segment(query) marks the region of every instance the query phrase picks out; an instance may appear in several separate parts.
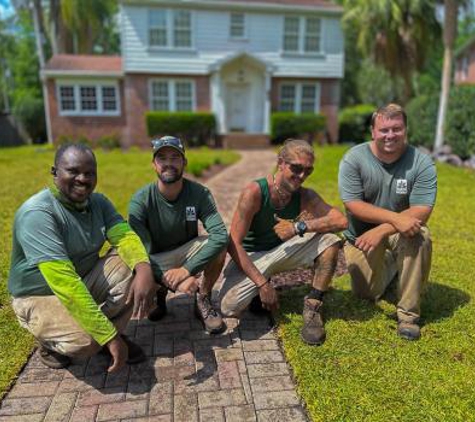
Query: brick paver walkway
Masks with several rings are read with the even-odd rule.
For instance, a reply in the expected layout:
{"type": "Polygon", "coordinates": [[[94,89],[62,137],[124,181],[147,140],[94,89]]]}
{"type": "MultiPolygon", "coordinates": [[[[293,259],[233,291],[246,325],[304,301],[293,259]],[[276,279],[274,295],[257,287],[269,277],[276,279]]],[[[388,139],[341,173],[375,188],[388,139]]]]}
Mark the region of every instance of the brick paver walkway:
{"type": "MultiPolygon", "coordinates": [[[[0,405],[0,421],[16,422],[53,421],[72,421],[76,422],[99,421],[215,422],[272,421],[306,421],[307,417],[296,394],[293,381],[276,336],[266,319],[247,314],[241,320],[227,319],[228,329],[222,335],[208,336],[193,315],[193,303],[186,295],[178,294],[168,296],[169,314],[159,323],[131,321],[127,334],[142,346],[149,358],[142,364],[127,367],[115,374],[105,374],[109,358],[99,355],[63,370],[52,370],[40,364],[36,352],[32,357],[20,375],[15,385],[0,405]]],[[[240,162],[218,174],[207,183],[214,194],[221,212],[228,226],[240,191],[244,183],[270,171],[275,162],[275,154],[271,151],[244,151],[240,162]]]]}

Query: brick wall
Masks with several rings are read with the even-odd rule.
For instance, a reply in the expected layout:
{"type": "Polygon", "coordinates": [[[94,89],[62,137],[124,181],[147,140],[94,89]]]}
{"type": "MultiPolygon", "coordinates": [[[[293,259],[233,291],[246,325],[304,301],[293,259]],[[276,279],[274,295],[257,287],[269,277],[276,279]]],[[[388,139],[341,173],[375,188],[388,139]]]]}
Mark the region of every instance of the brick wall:
{"type": "Polygon", "coordinates": [[[58,138],[62,136],[77,138],[84,136],[91,140],[96,140],[101,137],[107,135],[118,135],[121,139],[123,143],[123,136],[126,123],[123,90],[123,82],[119,81],[119,91],[121,106],[121,116],[60,116],[58,102],[56,96],[56,86],[55,81],[50,79],[47,83],[48,98],[50,111],[51,128],[52,132],[53,142],[58,142],[58,138]]]}
{"type": "Polygon", "coordinates": [[[149,141],[145,119],[145,114],[149,109],[149,83],[150,79],[159,78],[182,79],[192,79],[195,81],[196,103],[196,111],[210,111],[210,101],[209,76],[199,76],[191,77],[187,76],[165,75],[154,76],[146,74],[128,74],[125,78],[125,95],[127,99],[126,110],[127,115],[126,146],[137,145],[143,147],[149,147],[149,141]]]}
{"type": "MultiPolygon", "coordinates": [[[[142,147],[149,147],[149,139],[146,128],[145,114],[149,109],[149,80],[158,76],[145,74],[127,74],[119,85],[119,92],[121,104],[121,115],[116,117],[110,116],[60,116],[56,94],[56,85],[53,79],[48,80],[48,94],[53,141],[57,142],[60,136],[66,136],[74,138],[85,136],[89,139],[94,140],[106,135],[116,134],[120,137],[122,146],[126,148],[134,145],[142,147]]],[[[209,82],[209,76],[199,76],[195,77],[170,75],[160,75],[159,78],[169,78],[178,79],[182,78],[195,80],[196,100],[196,111],[210,111],[211,106],[209,82]]]]}
{"type": "Polygon", "coordinates": [[[336,143],[338,139],[338,116],[340,93],[340,81],[337,79],[324,79],[304,78],[300,79],[292,78],[273,78],[272,81],[271,100],[272,106],[272,111],[278,111],[279,103],[279,85],[283,82],[289,81],[290,82],[319,82],[321,87],[320,100],[320,112],[327,117],[327,132],[330,143],[336,143]]]}

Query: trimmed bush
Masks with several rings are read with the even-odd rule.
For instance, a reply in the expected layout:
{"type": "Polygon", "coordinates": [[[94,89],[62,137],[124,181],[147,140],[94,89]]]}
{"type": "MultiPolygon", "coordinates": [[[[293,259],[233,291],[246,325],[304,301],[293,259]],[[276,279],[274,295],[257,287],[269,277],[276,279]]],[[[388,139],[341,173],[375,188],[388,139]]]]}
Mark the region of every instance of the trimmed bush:
{"type": "Polygon", "coordinates": [[[326,119],[324,115],[309,113],[297,114],[289,112],[277,112],[271,114],[271,137],[272,143],[278,144],[283,142],[289,138],[298,138],[307,140],[309,142],[313,142],[317,135],[325,131],[326,119]]]}
{"type": "Polygon", "coordinates": [[[405,108],[408,118],[408,137],[410,144],[417,146],[423,146],[427,148],[432,149],[435,140],[439,100],[438,95],[421,95],[410,100],[405,108]]]}
{"type": "Polygon", "coordinates": [[[47,141],[45,113],[43,100],[40,98],[36,98],[29,96],[25,96],[17,100],[17,101],[13,108],[13,114],[18,120],[31,139],[32,143],[42,143],[47,141]]]}
{"type": "Polygon", "coordinates": [[[112,134],[110,135],[105,135],[101,137],[96,141],[96,145],[104,150],[111,150],[116,148],[120,148],[121,144],[120,143],[120,136],[117,134],[112,134]]]}
{"type": "Polygon", "coordinates": [[[446,126],[445,137],[445,142],[451,146],[453,153],[458,154],[463,160],[475,153],[475,86],[462,85],[452,88],[448,106],[446,126]]]}
{"type": "Polygon", "coordinates": [[[367,104],[361,104],[359,105],[353,106],[342,109],[338,116],[339,124],[339,142],[344,142],[361,143],[371,139],[370,130],[370,122],[372,113],[376,110],[375,106],[367,104]]]}
{"type": "Polygon", "coordinates": [[[154,137],[168,135],[178,136],[186,142],[188,146],[201,146],[209,144],[209,141],[215,137],[216,129],[216,121],[215,117],[212,113],[196,112],[161,112],[154,111],[146,113],[146,120],[148,135],[154,137]]]}

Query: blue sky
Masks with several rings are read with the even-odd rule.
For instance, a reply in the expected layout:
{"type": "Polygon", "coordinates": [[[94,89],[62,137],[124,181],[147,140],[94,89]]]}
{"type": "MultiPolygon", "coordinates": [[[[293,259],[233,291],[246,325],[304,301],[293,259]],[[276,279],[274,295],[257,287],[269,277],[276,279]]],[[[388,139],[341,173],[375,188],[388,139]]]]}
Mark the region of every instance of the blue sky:
{"type": "Polygon", "coordinates": [[[12,12],[13,14],[13,9],[11,5],[10,0],[0,0],[0,18],[10,15],[12,12]]]}

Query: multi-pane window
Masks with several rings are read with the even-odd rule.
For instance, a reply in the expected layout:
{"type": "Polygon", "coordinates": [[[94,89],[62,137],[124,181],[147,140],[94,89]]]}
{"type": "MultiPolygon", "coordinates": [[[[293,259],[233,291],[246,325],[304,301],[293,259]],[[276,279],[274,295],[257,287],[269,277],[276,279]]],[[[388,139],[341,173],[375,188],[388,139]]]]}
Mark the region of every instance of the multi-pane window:
{"type": "Polygon", "coordinates": [[[167,10],[154,10],[156,9],[150,11],[149,18],[149,41],[151,46],[158,46],[165,47],[168,45],[167,26],[167,10]]]}
{"type": "Polygon", "coordinates": [[[150,106],[152,110],[163,111],[193,111],[194,107],[194,85],[192,81],[174,80],[152,80],[150,87],[150,106]]]}
{"type": "Polygon", "coordinates": [[[156,9],[151,9],[149,13],[149,43],[150,47],[187,48],[192,48],[192,16],[190,11],[184,10],[156,9]]]}
{"type": "Polygon", "coordinates": [[[83,83],[78,83],[74,84],[62,84],[58,86],[58,101],[60,110],[60,114],[67,115],[118,115],[120,111],[117,85],[113,84],[83,83]]]}
{"type": "Polygon", "coordinates": [[[286,16],[284,19],[284,25],[283,48],[284,52],[306,54],[317,53],[321,52],[322,28],[321,18],[310,17],[286,16]]]}
{"type": "Polygon", "coordinates": [[[60,109],[63,111],[75,111],[76,107],[75,98],[74,86],[60,86],[59,88],[60,104],[60,109]]]}
{"type": "Polygon", "coordinates": [[[318,83],[303,83],[298,82],[292,83],[284,83],[280,85],[279,96],[279,110],[282,111],[298,113],[315,113],[319,111],[319,99],[320,95],[318,83]]]}
{"type": "Polygon", "coordinates": [[[245,38],[245,15],[242,13],[231,13],[230,16],[230,38],[235,39],[240,39],[245,38]]]}
{"type": "Polygon", "coordinates": [[[80,111],[98,111],[98,106],[97,95],[95,86],[80,86],[80,111]]]}

